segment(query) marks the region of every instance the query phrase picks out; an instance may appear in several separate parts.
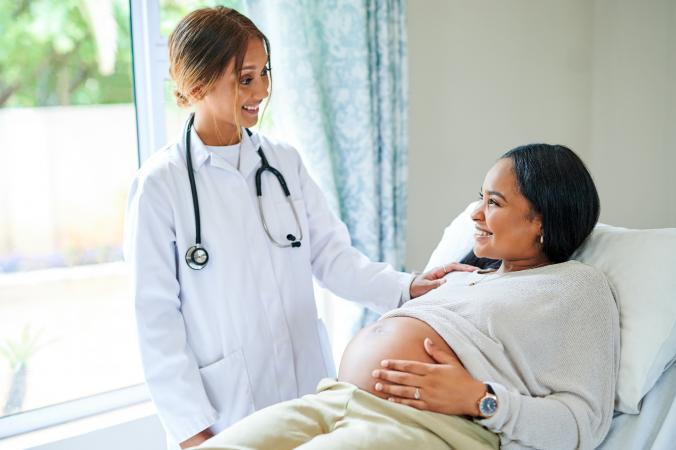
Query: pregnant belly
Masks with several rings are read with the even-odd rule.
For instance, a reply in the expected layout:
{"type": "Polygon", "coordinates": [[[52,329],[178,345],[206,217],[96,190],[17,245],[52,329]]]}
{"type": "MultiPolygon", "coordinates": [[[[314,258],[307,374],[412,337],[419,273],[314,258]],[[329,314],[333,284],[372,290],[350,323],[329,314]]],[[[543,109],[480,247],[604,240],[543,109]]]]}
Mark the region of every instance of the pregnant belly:
{"type": "Polygon", "coordinates": [[[427,363],[436,362],[424,351],[423,342],[426,337],[431,339],[434,344],[455,356],[452,350],[435,330],[424,322],[417,319],[405,317],[393,317],[378,321],[363,329],[351,340],[344,352],[339,369],[338,380],[354,384],[360,388],[382,398],[387,398],[387,395],[374,390],[374,386],[377,381],[371,374],[374,369],[382,369],[380,362],[384,359],[391,359],[412,360],[427,363]]]}

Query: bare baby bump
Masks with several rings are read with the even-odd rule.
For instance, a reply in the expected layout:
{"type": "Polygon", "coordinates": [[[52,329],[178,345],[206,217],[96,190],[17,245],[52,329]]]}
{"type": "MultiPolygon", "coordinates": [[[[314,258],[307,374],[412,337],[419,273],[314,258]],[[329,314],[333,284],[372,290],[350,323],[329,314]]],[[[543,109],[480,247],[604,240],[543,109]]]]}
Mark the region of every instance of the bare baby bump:
{"type": "Polygon", "coordinates": [[[455,356],[454,352],[437,332],[422,320],[406,317],[393,317],[378,321],[363,329],[354,337],[345,349],[340,365],[338,376],[338,380],[354,384],[360,388],[382,398],[387,398],[386,394],[375,391],[374,386],[377,380],[371,376],[373,369],[382,369],[381,362],[384,359],[412,360],[427,363],[436,363],[426,352],[423,345],[424,338],[430,338],[434,344],[455,356]]]}

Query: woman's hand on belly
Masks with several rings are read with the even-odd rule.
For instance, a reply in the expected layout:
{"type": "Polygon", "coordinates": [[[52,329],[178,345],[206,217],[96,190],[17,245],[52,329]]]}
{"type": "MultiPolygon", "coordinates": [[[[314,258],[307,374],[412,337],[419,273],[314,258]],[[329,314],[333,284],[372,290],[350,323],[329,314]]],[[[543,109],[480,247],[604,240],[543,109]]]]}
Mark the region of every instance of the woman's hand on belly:
{"type": "Polygon", "coordinates": [[[376,384],[376,390],[389,396],[389,400],[417,408],[450,415],[456,415],[479,416],[478,402],[486,392],[485,385],[480,381],[474,379],[455,356],[435,346],[431,340],[425,338],[424,345],[425,350],[438,364],[423,363],[416,361],[394,360],[382,360],[383,369],[377,369],[373,371],[373,377],[379,380],[376,384]],[[419,399],[416,399],[416,388],[419,388],[419,399]]]}

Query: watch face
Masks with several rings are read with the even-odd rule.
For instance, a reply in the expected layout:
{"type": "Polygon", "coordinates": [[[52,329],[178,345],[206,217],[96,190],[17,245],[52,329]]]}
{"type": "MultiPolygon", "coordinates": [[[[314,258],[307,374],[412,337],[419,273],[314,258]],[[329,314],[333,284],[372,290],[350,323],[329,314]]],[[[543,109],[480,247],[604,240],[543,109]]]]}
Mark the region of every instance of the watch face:
{"type": "Polygon", "coordinates": [[[497,409],[497,402],[495,398],[491,397],[484,397],[480,403],[480,411],[482,415],[487,417],[493,415],[497,409]]]}

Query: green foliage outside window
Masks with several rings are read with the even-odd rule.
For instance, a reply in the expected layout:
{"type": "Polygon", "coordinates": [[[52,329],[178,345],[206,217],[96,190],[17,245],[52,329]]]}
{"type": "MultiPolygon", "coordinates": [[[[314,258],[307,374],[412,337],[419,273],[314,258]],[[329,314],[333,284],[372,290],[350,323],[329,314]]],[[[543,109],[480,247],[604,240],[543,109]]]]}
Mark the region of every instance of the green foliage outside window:
{"type": "MultiPolygon", "coordinates": [[[[0,107],[23,107],[128,103],[132,101],[132,71],[129,4],[128,0],[0,0],[0,107]]],[[[244,12],[245,1],[161,0],[161,35],[167,36],[182,16],[197,8],[222,4],[244,12]]]]}
{"type": "Polygon", "coordinates": [[[132,93],[129,6],[127,0],[106,0],[96,1],[74,0],[0,0],[0,107],[21,107],[131,103],[132,93]],[[95,8],[104,8],[112,13],[112,17],[101,16],[95,8]]]}

